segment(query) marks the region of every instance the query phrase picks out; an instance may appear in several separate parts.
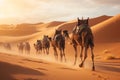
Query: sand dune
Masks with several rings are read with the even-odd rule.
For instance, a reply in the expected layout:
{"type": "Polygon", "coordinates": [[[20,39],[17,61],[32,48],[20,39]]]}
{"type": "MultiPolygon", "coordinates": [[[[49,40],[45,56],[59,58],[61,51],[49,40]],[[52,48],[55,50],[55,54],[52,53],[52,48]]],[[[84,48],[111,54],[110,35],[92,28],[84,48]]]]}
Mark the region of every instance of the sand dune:
{"type": "Polygon", "coordinates": [[[30,35],[39,31],[37,30],[35,25],[31,24],[20,24],[18,25],[14,26],[16,25],[4,26],[3,24],[3,29],[1,26],[0,31],[0,36],[23,36],[30,35]],[[12,27],[11,28],[11,26],[12,26],[12,27]]]}
{"type": "Polygon", "coordinates": [[[37,25],[38,30],[39,29],[43,27],[46,28],[44,27],[48,28],[51,27],[55,27],[65,22],[58,21],[54,21],[52,22],[45,23],[43,24],[37,25]]]}
{"type": "Polygon", "coordinates": [[[24,41],[22,42],[27,41],[28,41],[33,39],[37,37],[37,39],[40,34],[41,33],[35,33],[35,34],[24,36],[0,36],[1,40],[0,38],[0,42],[4,42],[5,43],[10,42],[11,43],[20,42],[24,41]]]}
{"type": "MultiPolygon", "coordinates": [[[[78,20],[71,20],[73,21],[69,21],[60,25],[58,25],[59,29],[61,29],[68,30],[70,33],[75,26],[76,26],[76,21],[78,20]]],[[[104,16],[95,17],[97,18],[90,18],[89,23],[90,26],[94,26],[95,25],[108,19],[112,17],[110,16],[102,15],[104,16]]]]}
{"type": "Polygon", "coordinates": [[[91,18],[89,21],[89,25],[92,26],[93,26],[102,22],[106,20],[111,18],[112,16],[103,15],[95,18],[91,18]]]}
{"type": "Polygon", "coordinates": [[[107,20],[96,25],[92,27],[92,29],[94,36],[95,46],[95,50],[94,50],[96,55],[98,55],[98,58],[101,58],[101,60],[108,59],[113,57],[114,58],[120,58],[120,53],[119,55],[120,51],[119,49],[120,47],[120,30],[119,32],[120,28],[119,26],[120,24],[120,15],[117,15],[107,20]]]}
{"type": "Polygon", "coordinates": [[[96,62],[97,70],[96,72],[91,71],[87,69],[84,69],[69,65],[54,63],[50,62],[50,60],[48,61],[42,60],[42,59],[26,57],[23,57],[19,55],[14,55],[10,54],[0,53],[1,58],[0,59],[0,71],[1,71],[0,75],[0,79],[5,80],[12,80],[16,79],[21,80],[53,80],[82,80],[80,79],[85,80],[119,80],[120,78],[118,75],[119,75],[120,69],[119,71],[119,66],[116,67],[112,65],[119,65],[119,63],[105,62],[96,62]]]}
{"type": "Polygon", "coordinates": [[[118,16],[115,16],[107,20],[92,27],[92,30],[95,37],[95,41],[98,42],[107,42],[105,43],[112,42],[120,42],[120,34],[119,36],[120,32],[119,30],[120,30],[119,24],[120,26],[120,15],[116,15],[118,16]]]}
{"type": "Polygon", "coordinates": [[[24,36],[34,34],[35,33],[40,31],[34,30],[36,29],[29,31],[31,30],[27,31],[29,30],[21,30],[14,29],[10,30],[0,30],[0,36],[17,36],[15,37],[20,36],[24,36]]]}
{"type": "Polygon", "coordinates": [[[0,35],[1,33],[0,39],[1,37],[0,42],[11,42],[9,43],[13,42],[11,43],[17,42],[19,42],[24,41],[22,42],[27,41],[34,43],[32,42],[34,42],[38,39],[42,39],[43,38],[43,34],[44,35],[52,36],[56,28],[57,29],[56,27],[51,27],[47,28],[45,27],[39,28],[39,31],[36,27],[35,29],[33,25],[32,27],[27,26],[26,28],[26,26],[21,28],[17,27],[14,29],[10,30],[6,29],[4,30],[0,30],[0,35]],[[26,29],[29,28],[31,29],[26,29]]]}
{"type": "Polygon", "coordinates": [[[14,29],[16,27],[13,25],[1,24],[0,26],[0,30],[10,29],[14,29]]]}
{"type": "MultiPolygon", "coordinates": [[[[96,70],[95,72],[91,71],[91,62],[90,49],[88,52],[88,59],[86,60],[84,68],[79,68],[78,65],[80,62],[80,57],[79,59],[80,51],[80,47],[78,47],[78,58],[77,65],[73,67],[74,57],[74,51],[73,46],[67,43],[70,41],[66,41],[66,45],[65,52],[67,59],[67,63],[62,63],[58,61],[56,62],[54,58],[53,48],[50,48],[50,52],[49,56],[45,56],[44,54],[40,55],[35,55],[35,50],[33,46],[33,43],[35,43],[37,39],[42,39],[44,34],[45,35],[53,36],[55,29],[66,29],[70,31],[68,32],[71,32],[76,22],[76,20],[74,20],[66,22],[59,22],[55,21],[48,23],[29,24],[23,23],[25,24],[20,24],[13,28],[7,28],[9,25],[6,27],[1,27],[0,30],[0,42],[7,43],[11,43],[12,49],[13,50],[9,51],[5,49],[2,50],[2,46],[0,46],[0,72],[0,79],[3,80],[11,80],[15,79],[22,80],[82,80],[120,80],[119,74],[120,72],[120,64],[119,66],[120,58],[120,49],[119,51],[120,45],[120,35],[119,37],[120,31],[119,33],[120,26],[119,28],[120,22],[120,15],[119,15],[112,17],[106,16],[102,16],[95,18],[90,19],[90,25],[95,25],[91,27],[95,38],[95,49],[94,47],[95,61],[96,70]],[[29,55],[24,54],[26,53],[20,54],[19,53],[15,43],[24,42],[26,41],[30,42],[31,48],[31,54],[29,55]],[[116,57],[113,59],[108,60],[109,56],[116,57]]],[[[60,58],[60,53],[59,56],[60,58]]]]}

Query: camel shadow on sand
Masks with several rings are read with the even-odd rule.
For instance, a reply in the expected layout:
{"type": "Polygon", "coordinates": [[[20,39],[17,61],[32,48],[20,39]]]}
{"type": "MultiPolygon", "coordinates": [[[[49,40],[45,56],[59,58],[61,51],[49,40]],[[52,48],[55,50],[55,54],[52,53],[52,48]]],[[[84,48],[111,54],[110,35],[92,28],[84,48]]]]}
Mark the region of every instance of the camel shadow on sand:
{"type": "Polygon", "coordinates": [[[28,61],[38,63],[45,64],[49,64],[42,61],[38,61],[27,59],[21,59],[24,61],[28,61]]]}
{"type": "MultiPolygon", "coordinates": [[[[21,74],[28,75],[42,76],[46,76],[45,75],[43,72],[32,69],[20,66],[8,63],[4,62],[0,62],[0,79],[3,80],[17,80],[12,76],[14,75],[21,74]]],[[[30,78],[25,80],[38,80],[36,79],[32,79],[32,78],[32,76],[31,77],[31,78],[29,77],[30,78]]]]}

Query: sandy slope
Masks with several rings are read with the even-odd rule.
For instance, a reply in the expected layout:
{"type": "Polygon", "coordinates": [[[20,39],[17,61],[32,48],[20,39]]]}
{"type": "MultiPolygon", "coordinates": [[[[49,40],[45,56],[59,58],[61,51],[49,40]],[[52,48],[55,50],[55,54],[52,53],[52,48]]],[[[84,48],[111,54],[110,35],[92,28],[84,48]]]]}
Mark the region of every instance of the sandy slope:
{"type": "Polygon", "coordinates": [[[89,22],[89,25],[92,26],[93,26],[102,22],[106,20],[111,18],[112,16],[103,15],[95,18],[91,18],[89,22]]]}
{"type": "Polygon", "coordinates": [[[58,28],[54,26],[56,26],[63,23],[64,22],[59,22],[55,21],[53,22],[48,23],[42,24],[44,23],[32,24],[24,24],[26,23],[22,24],[19,24],[15,26],[12,26],[15,28],[11,28],[9,27],[8,29],[8,26],[4,26],[4,28],[1,27],[0,30],[0,38],[1,38],[0,42],[14,42],[27,41],[33,39],[31,40],[35,39],[34,40],[38,39],[42,39],[43,35],[49,35],[49,36],[53,34],[55,30],[56,29],[58,28]]]}
{"type": "Polygon", "coordinates": [[[103,22],[92,27],[92,30],[95,37],[95,41],[100,42],[108,42],[106,43],[111,42],[120,42],[120,30],[119,32],[120,28],[120,15],[117,15],[103,22]]]}
{"type": "MultiPolygon", "coordinates": [[[[74,27],[75,27],[76,23],[77,20],[71,20],[73,21],[69,21],[60,25],[58,25],[59,29],[68,30],[70,33],[74,27]]],[[[103,15],[104,16],[100,16],[95,18],[90,18],[89,23],[90,26],[94,26],[95,25],[108,19],[112,17],[111,16],[107,16],[103,15]]]]}
{"type": "Polygon", "coordinates": [[[45,30],[45,28],[56,27],[56,26],[61,24],[65,22],[56,21],[52,21],[54,22],[45,23],[41,23],[31,24],[27,23],[19,24],[15,25],[17,26],[13,25],[0,25],[0,36],[17,36],[15,37],[22,36],[26,36],[31,35],[38,32],[43,31],[43,27],[45,30]]]}
{"type": "Polygon", "coordinates": [[[118,80],[120,79],[119,74],[119,64],[117,63],[114,64],[110,62],[104,63],[106,62],[97,62],[97,67],[98,67],[97,71],[94,72],[87,69],[78,68],[76,67],[64,64],[53,63],[49,61],[49,62],[44,60],[33,58],[23,57],[19,55],[15,55],[11,54],[0,53],[1,58],[0,59],[0,79],[3,80],[15,80],[13,79],[22,80],[82,80],[80,79],[85,80],[118,80]],[[118,65],[118,66],[114,66],[114,65],[118,65]]]}
{"type": "Polygon", "coordinates": [[[120,53],[119,55],[120,51],[119,49],[120,47],[120,33],[119,29],[120,31],[120,25],[119,27],[120,23],[120,15],[117,15],[107,20],[92,27],[93,35],[94,33],[95,48],[95,53],[99,54],[99,56],[100,54],[102,59],[106,57],[112,56],[120,58],[120,53]]]}
{"type": "MultiPolygon", "coordinates": [[[[45,35],[53,36],[54,31],[58,28],[67,29],[71,31],[74,26],[74,19],[73,21],[63,22],[53,22],[41,24],[25,24],[19,25],[15,28],[10,29],[10,30],[5,28],[0,29],[0,34],[1,34],[0,38],[0,42],[2,42],[7,43],[7,42],[11,43],[12,47],[12,51],[8,51],[1,46],[0,51],[0,72],[0,79],[3,80],[10,80],[14,79],[21,80],[82,80],[120,80],[119,74],[120,72],[120,64],[119,66],[120,58],[120,49],[119,51],[120,46],[119,27],[120,19],[120,15],[118,15],[109,19],[107,17],[103,19],[107,21],[105,21],[98,24],[92,27],[92,30],[95,37],[95,47],[94,51],[95,57],[96,71],[94,72],[91,71],[91,63],[90,58],[91,60],[90,51],[89,49],[88,54],[88,58],[85,64],[85,68],[84,69],[78,68],[78,64],[80,63],[79,56],[79,52],[78,54],[78,58],[77,65],[73,67],[74,55],[74,50],[72,46],[72,45],[67,44],[69,41],[66,42],[66,47],[65,51],[67,58],[67,63],[62,63],[54,61],[53,50],[51,47],[50,51],[50,55],[48,56],[35,55],[35,50],[33,47],[33,43],[38,39],[42,39],[44,34],[45,35]],[[16,43],[22,42],[20,41],[26,42],[24,41],[29,41],[32,48],[31,52],[31,56],[18,54],[18,49],[17,51],[16,43]],[[109,60],[105,58],[110,56],[108,55],[115,57],[115,59],[109,60]],[[15,31],[15,30],[19,30],[20,31],[15,31]],[[41,59],[38,58],[43,58],[41,59]]],[[[101,17],[99,18],[98,22],[103,20],[102,18],[106,16],[101,17]]],[[[80,51],[80,48],[77,50],[80,51]]]]}
{"type": "Polygon", "coordinates": [[[32,24],[19,24],[17,25],[10,25],[6,26],[4,25],[0,26],[0,36],[21,36],[30,35],[39,31],[36,29],[36,25],[32,24]]]}
{"type": "Polygon", "coordinates": [[[51,21],[53,22],[43,23],[45,24],[36,25],[38,30],[39,29],[40,29],[44,27],[44,28],[47,27],[45,28],[55,27],[59,25],[64,23],[65,22],[57,21],[51,21]]]}

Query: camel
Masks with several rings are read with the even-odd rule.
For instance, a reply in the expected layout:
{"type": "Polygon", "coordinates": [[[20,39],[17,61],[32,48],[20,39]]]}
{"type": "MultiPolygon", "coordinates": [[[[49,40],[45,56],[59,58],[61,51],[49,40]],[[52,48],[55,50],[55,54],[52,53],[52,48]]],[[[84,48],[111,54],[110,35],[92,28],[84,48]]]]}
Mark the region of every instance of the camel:
{"type": "Polygon", "coordinates": [[[72,35],[72,37],[70,38],[67,30],[64,30],[63,33],[68,39],[70,39],[73,45],[75,52],[75,57],[74,66],[76,63],[78,54],[77,51],[77,46],[80,45],[81,47],[80,57],[81,59],[81,65],[80,63],[79,67],[83,67],[83,65],[87,57],[87,51],[90,46],[91,52],[91,56],[93,64],[92,68],[93,72],[95,70],[94,61],[94,52],[93,54],[94,43],[93,38],[94,38],[91,30],[88,23],[89,18],[84,20],[82,19],[81,21],[78,17],[78,22],[76,26],[73,30],[72,35]],[[84,57],[83,59],[83,55],[82,52],[83,54],[83,49],[85,49],[84,56],[84,57]]]}
{"type": "Polygon", "coordinates": [[[46,53],[48,55],[49,54],[49,50],[50,46],[49,37],[46,35],[45,34],[42,41],[42,45],[44,53],[46,53]]]}
{"type": "Polygon", "coordinates": [[[41,53],[42,51],[42,41],[41,40],[37,40],[36,44],[35,42],[34,45],[35,50],[36,48],[36,53],[41,53]]]}
{"type": "Polygon", "coordinates": [[[9,43],[5,43],[3,44],[5,49],[10,50],[11,50],[11,44],[9,43]]]}
{"type": "Polygon", "coordinates": [[[54,51],[54,55],[56,59],[57,61],[58,59],[58,57],[57,48],[60,52],[60,60],[63,61],[63,57],[65,62],[66,62],[65,51],[64,53],[65,47],[65,38],[62,34],[62,30],[56,30],[53,38],[54,39],[50,38],[49,39],[54,51]]]}
{"type": "Polygon", "coordinates": [[[30,46],[29,42],[25,42],[25,47],[24,45],[25,53],[29,54],[30,52],[31,47],[30,46]]]}
{"type": "Polygon", "coordinates": [[[20,53],[23,53],[24,46],[23,42],[19,42],[21,43],[17,44],[18,49],[20,53]]]}

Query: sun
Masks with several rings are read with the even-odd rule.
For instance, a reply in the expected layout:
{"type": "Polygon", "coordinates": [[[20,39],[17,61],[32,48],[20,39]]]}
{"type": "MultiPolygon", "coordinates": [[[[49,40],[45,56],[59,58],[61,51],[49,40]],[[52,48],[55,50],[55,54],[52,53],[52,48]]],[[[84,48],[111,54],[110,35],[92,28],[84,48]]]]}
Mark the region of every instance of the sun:
{"type": "Polygon", "coordinates": [[[5,0],[0,0],[0,5],[4,5],[3,4],[5,0]]]}
{"type": "Polygon", "coordinates": [[[3,9],[2,9],[4,5],[4,1],[6,0],[0,0],[0,18],[4,17],[3,12],[2,14],[3,9]]]}

